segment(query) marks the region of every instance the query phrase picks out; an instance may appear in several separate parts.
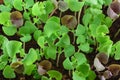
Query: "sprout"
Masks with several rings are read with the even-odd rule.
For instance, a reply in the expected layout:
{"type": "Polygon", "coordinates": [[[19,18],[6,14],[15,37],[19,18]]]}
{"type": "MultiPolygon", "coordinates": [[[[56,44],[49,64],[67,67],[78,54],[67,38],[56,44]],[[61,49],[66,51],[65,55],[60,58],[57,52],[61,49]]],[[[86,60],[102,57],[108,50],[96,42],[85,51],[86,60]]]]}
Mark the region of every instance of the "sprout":
{"type": "Polygon", "coordinates": [[[45,60],[41,61],[38,65],[38,73],[41,75],[45,74],[46,72],[52,68],[52,63],[51,62],[47,60],[45,60]]]}
{"type": "Polygon", "coordinates": [[[106,70],[103,74],[103,76],[106,78],[104,79],[108,79],[112,77],[112,73],[110,71],[106,70]]]}
{"type": "Polygon", "coordinates": [[[24,69],[24,67],[22,63],[23,62],[17,61],[19,62],[15,62],[10,65],[15,71],[15,72],[20,74],[23,73],[24,69]]]}
{"type": "Polygon", "coordinates": [[[74,29],[75,28],[77,24],[77,20],[76,17],[75,17],[71,15],[66,15],[62,17],[61,20],[62,25],[64,25],[68,27],[70,29],[74,29]]]}
{"type": "Polygon", "coordinates": [[[107,10],[107,15],[114,20],[119,17],[120,11],[120,0],[116,0],[114,1],[110,4],[110,5],[107,10]]]}
{"type": "Polygon", "coordinates": [[[16,26],[17,27],[19,27],[23,25],[23,17],[21,13],[22,12],[16,11],[15,11],[11,13],[10,17],[12,24],[16,26]]]}
{"type": "Polygon", "coordinates": [[[120,70],[120,65],[118,64],[112,64],[108,66],[108,70],[112,73],[113,76],[117,76],[119,74],[120,70]]]}
{"type": "Polygon", "coordinates": [[[101,63],[106,64],[108,63],[108,59],[109,59],[108,55],[104,53],[99,53],[95,56],[98,58],[101,63]]]}
{"type": "Polygon", "coordinates": [[[105,68],[101,63],[97,57],[95,57],[94,62],[94,67],[95,67],[97,71],[103,71],[105,68]]]}
{"type": "Polygon", "coordinates": [[[68,8],[68,4],[66,2],[62,1],[58,1],[58,9],[63,12],[67,10],[68,8]]]}

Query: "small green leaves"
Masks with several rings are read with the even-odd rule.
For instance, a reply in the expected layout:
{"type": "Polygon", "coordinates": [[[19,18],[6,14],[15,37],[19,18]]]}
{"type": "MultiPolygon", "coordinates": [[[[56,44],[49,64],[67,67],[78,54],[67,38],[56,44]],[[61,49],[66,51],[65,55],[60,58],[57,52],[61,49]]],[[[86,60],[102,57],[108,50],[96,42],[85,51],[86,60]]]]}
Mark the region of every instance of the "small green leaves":
{"type": "Polygon", "coordinates": [[[13,36],[17,31],[17,28],[13,26],[11,26],[5,27],[7,26],[3,27],[2,28],[5,34],[9,36],[13,36]]]}
{"type": "Polygon", "coordinates": [[[35,16],[41,16],[42,14],[46,14],[44,3],[42,2],[38,3],[40,2],[38,2],[34,4],[32,8],[32,14],[35,16]]]}
{"type": "Polygon", "coordinates": [[[28,9],[28,8],[33,6],[34,2],[34,0],[24,0],[25,2],[25,8],[28,9]]]}
{"type": "Polygon", "coordinates": [[[73,66],[72,63],[69,58],[66,58],[63,63],[63,67],[67,70],[73,70],[73,66]]]}
{"type": "Polygon", "coordinates": [[[22,7],[23,3],[22,5],[22,0],[14,0],[13,3],[14,8],[20,11],[24,10],[23,9],[22,7]]]}
{"type": "Polygon", "coordinates": [[[98,25],[96,32],[98,32],[98,34],[103,34],[103,35],[107,33],[109,33],[108,27],[105,25],[100,25],[99,27],[98,25]]]}
{"type": "Polygon", "coordinates": [[[76,12],[81,10],[84,4],[84,2],[80,2],[76,0],[66,0],[66,2],[67,2],[69,7],[71,11],[76,12]]]}
{"type": "Polygon", "coordinates": [[[80,24],[78,24],[76,31],[76,36],[78,36],[85,33],[86,30],[84,26],[80,24]]]}
{"type": "Polygon", "coordinates": [[[89,73],[90,68],[89,64],[86,63],[86,64],[79,65],[76,70],[80,72],[85,76],[83,77],[87,77],[89,73]]]}
{"type": "Polygon", "coordinates": [[[59,72],[54,70],[50,70],[47,72],[50,77],[51,78],[55,78],[57,80],[62,80],[62,74],[59,72]]]}
{"type": "Polygon", "coordinates": [[[90,13],[87,13],[83,16],[82,21],[85,26],[86,26],[90,23],[92,16],[90,13]]]}
{"type": "Polygon", "coordinates": [[[8,65],[7,65],[3,71],[3,74],[5,78],[15,78],[16,76],[13,69],[8,65]]]}
{"type": "Polygon", "coordinates": [[[87,62],[87,60],[84,54],[82,53],[78,53],[78,52],[74,54],[75,59],[76,58],[78,66],[79,65],[80,65],[86,62],[87,62]]]}
{"type": "Polygon", "coordinates": [[[4,12],[0,13],[0,24],[7,25],[8,25],[10,18],[10,13],[8,12],[4,12]]]}
{"type": "Polygon", "coordinates": [[[70,37],[66,34],[64,34],[58,43],[56,43],[57,46],[64,47],[70,45],[70,37]]]}
{"type": "Polygon", "coordinates": [[[26,21],[24,26],[19,29],[19,33],[22,35],[24,35],[34,33],[35,30],[37,30],[36,26],[33,24],[31,23],[33,22],[27,21],[26,21]]]}
{"type": "Polygon", "coordinates": [[[66,57],[70,57],[73,53],[74,55],[75,49],[73,45],[69,45],[64,48],[65,56],[66,57]]]}
{"type": "Polygon", "coordinates": [[[40,36],[37,41],[38,45],[42,48],[44,48],[45,40],[44,36],[40,36]]]}
{"type": "Polygon", "coordinates": [[[113,51],[115,55],[114,57],[116,60],[120,60],[120,53],[119,55],[120,51],[120,41],[117,42],[113,45],[114,51],[113,51]]]}
{"type": "Polygon", "coordinates": [[[90,50],[90,46],[89,43],[82,43],[84,44],[80,44],[79,49],[85,52],[88,52],[90,50]]]}
{"type": "Polygon", "coordinates": [[[34,63],[37,59],[38,58],[37,55],[36,51],[32,48],[31,48],[28,53],[23,60],[23,64],[30,65],[34,63]],[[32,58],[32,59],[31,60],[31,58],[32,58]]]}
{"type": "Polygon", "coordinates": [[[54,46],[49,46],[47,49],[47,54],[48,58],[50,58],[54,60],[56,59],[56,53],[57,55],[56,47],[54,46]]]}
{"type": "Polygon", "coordinates": [[[27,42],[31,40],[32,39],[30,34],[27,34],[25,35],[19,39],[23,42],[27,42]]]}
{"type": "Polygon", "coordinates": [[[60,24],[59,24],[55,21],[60,19],[57,17],[53,17],[49,19],[46,23],[44,27],[44,31],[47,36],[50,37],[51,35],[56,33],[60,28],[60,24]]]}
{"type": "Polygon", "coordinates": [[[73,75],[72,79],[75,80],[86,80],[85,77],[80,74],[80,72],[76,71],[72,73],[74,74],[73,75]]]}
{"type": "Polygon", "coordinates": [[[18,53],[22,45],[22,43],[18,41],[9,41],[6,45],[6,50],[9,56],[9,57],[13,58],[16,54],[17,53],[18,53]]]}

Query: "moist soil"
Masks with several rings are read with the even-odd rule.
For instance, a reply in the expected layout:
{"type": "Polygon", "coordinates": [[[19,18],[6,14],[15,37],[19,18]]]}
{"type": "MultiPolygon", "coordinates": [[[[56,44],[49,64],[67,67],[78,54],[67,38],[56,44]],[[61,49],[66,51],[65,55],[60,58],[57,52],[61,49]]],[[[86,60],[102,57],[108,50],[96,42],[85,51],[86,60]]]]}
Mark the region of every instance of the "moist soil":
{"type": "MultiPolygon", "coordinates": [[[[60,57],[59,67],[56,67],[56,61],[54,60],[48,60],[51,61],[53,66],[52,69],[54,69],[61,72],[63,76],[63,79],[61,80],[72,80],[72,76],[70,76],[68,71],[63,68],[62,63],[64,61],[65,57],[62,53],[62,55],[60,57]]],[[[119,34],[115,37],[113,37],[117,34],[116,33],[120,28],[120,18],[119,18],[115,20],[111,26],[109,30],[110,30],[110,34],[109,32],[108,36],[109,34],[111,39],[114,43],[120,40],[120,33],[117,33],[119,34]]],[[[34,79],[32,75],[31,76],[19,74],[16,74],[16,78],[14,79],[5,79],[2,74],[2,71],[0,71],[0,80],[34,80],[34,79]]],[[[97,47],[93,46],[94,49],[92,53],[86,54],[86,56],[90,65],[92,70],[95,70],[93,66],[93,62],[95,57],[97,53],[95,50],[97,49],[95,48],[97,47]]],[[[32,40],[26,43],[25,46],[25,52],[28,52],[30,48],[39,48],[39,47],[34,39],[32,37],[32,40]]],[[[16,34],[13,36],[9,36],[5,35],[3,31],[2,30],[2,25],[0,25],[0,35],[4,35],[5,36],[10,40],[16,40],[20,41],[19,39],[20,37],[16,34]]],[[[110,64],[117,63],[118,63],[119,65],[120,61],[117,61],[110,57],[108,64],[106,66],[110,64]]],[[[62,16],[68,14],[74,15],[74,13],[69,10],[66,12],[62,13],[62,16]]],[[[72,45],[74,34],[70,32],[68,33],[70,37],[71,43],[72,45]]],[[[110,78],[109,80],[118,80],[118,79],[120,75],[118,75],[118,76],[110,78]]],[[[60,12],[57,10],[54,14],[54,16],[58,16],[59,17],[60,12]]],[[[106,16],[106,11],[107,7],[103,8],[103,12],[106,16]]],[[[76,42],[75,44],[73,44],[75,47],[76,52],[78,49],[76,42]]],[[[83,12],[82,12],[80,20],[81,22],[82,16],[83,14],[84,16],[83,12]]],[[[0,50],[0,55],[2,55],[2,50],[0,50]]],[[[99,80],[99,79],[97,76],[95,80],[99,80]]],[[[98,75],[97,71],[96,74],[98,75]]],[[[42,28],[41,29],[42,31],[42,28]]]]}

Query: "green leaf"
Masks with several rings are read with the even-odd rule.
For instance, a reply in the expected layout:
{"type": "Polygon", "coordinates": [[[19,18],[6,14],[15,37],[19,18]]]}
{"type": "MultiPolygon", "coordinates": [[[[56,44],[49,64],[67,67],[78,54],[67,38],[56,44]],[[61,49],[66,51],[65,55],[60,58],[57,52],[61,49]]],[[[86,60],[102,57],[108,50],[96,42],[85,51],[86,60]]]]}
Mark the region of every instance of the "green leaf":
{"type": "Polygon", "coordinates": [[[31,48],[28,53],[28,55],[27,53],[23,60],[23,63],[27,65],[30,65],[34,63],[37,59],[38,58],[37,55],[36,51],[32,48],[31,48]],[[31,58],[32,58],[32,59],[31,60],[31,58]]]}
{"type": "Polygon", "coordinates": [[[85,43],[86,39],[84,35],[79,35],[77,38],[77,44],[84,43],[85,43]]]}
{"type": "Polygon", "coordinates": [[[7,64],[7,61],[2,62],[4,61],[0,62],[0,70],[3,70],[7,64]]]}
{"type": "Polygon", "coordinates": [[[87,78],[87,80],[95,80],[96,76],[95,72],[91,70],[90,69],[89,74],[87,78]]]}
{"type": "Polygon", "coordinates": [[[81,10],[84,4],[84,2],[80,2],[75,0],[70,0],[68,1],[68,5],[70,9],[70,10],[74,12],[75,11],[76,12],[81,10]]]}
{"type": "Polygon", "coordinates": [[[42,76],[41,80],[51,80],[46,77],[47,76],[42,76]]]}
{"type": "Polygon", "coordinates": [[[112,0],[103,0],[105,1],[105,5],[110,5],[112,2],[112,0]]]}
{"type": "Polygon", "coordinates": [[[24,64],[24,69],[25,67],[24,74],[31,75],[33,71],[36,66],[35,64],[28,65],[24,64]]]}
{"type": "Polygon", "coordinates": [[[86,26],[90,23],[92,16],[92,14],[88,13],[87,13],[83,16],[82,21],[85,26],[86,26]]]}
{"type": "Polygon", "coordinates": [[[42,48],[44,48],[45,40],[44,36],[40,36],[37,41],[38,45],[42,48]]]}
{"type": "Polygon", "coordinates": [[[9,56],[12,58],[16,55],[16,52],[17,54],[22,46],[22,43],[18,41],[10,41],[6,44],[6,48],[5,48],[9,56]]]}
{"type": "Polygon", "coordinates": [[[60,24],[59,24],[56,22],[52,20],[48,20],[44,27],[44,33],[49,37],[53,34],[55,34],[60,28],[60,24]]]}
{"type": "Polygon", "coordinates": [[[80,72],[85,76],[83,77],[87,77],[89,73],[90,68],[89,64],[86,63],[86,64],[79,65],[76,70],[80,72]]]}
{"type": "Polygon", "coordinates": [[[70,58],[66,58],[63,62],[63,67],[67,70],[73,70],[72,62],[68,59],[70,58]]]}
{"type": "Polygon", "coordinates": [[[106,17],[105,20],[106,21],[104,21],[108,28],[110,28],[112,24],[112,19],[110,17],[106,17]]]}
{"type": "Polygon", "coordinates": [[[110,40],[110,36],[98,35],[97,34],[96,39],[100,44],[102,44],[110,40]]]}
{"type": "Polygon", "coordinates": [[[22,0],[14,0],[13,3],[14,8],[20,11],[22,11],[23,10],[22,5],[23,5],[22,0]]]}
{"type": "Polygon", "coordinates": [[[29,42],[32,38],[30,34],[27,34],[22,37],[19,39],[23,42],[29,42]]]}
{"type": "Polygon", "coordinates": [[[102,25],[98,26],[96,30],[97,34],[104,34],[102,35],[109,33],[109,30],[107,26],[105,25],[102,25]]]}
{"type": "Polygon", "coordinates": [[[30,21],[26,21],[25,24],[25,26],[24,26],[19,29],[19,33],[22,35],[30,34],[34,33],[37,29],[35,25],[31,22],[30,21]]]}
{"type": "Polygon", "coordinates": [[[33,6],[34,2],[34,0],[24,0],[25,2],[25,8],[28,9],[28,8],[33,6]]]}
{"type": "Polygon", "coordinates": [[[34,39],[37,41],[40,36],[41,36],[42,32],[41,30],[36,30],[33,35],[34,39]]]}
{"type": "Polygon", "coordinates": [[[97,31],[96,31],[98,26],[95,24],[90,24],[89,27],[91,34],[93,37],[96,37],[97,33],[97,31]]]}
{"type": "Polygon", "coordinates": [[[78,52],[74,54],[75,57],[77,61],[77,64],[80,65],[86,62],[87,62],[87,60],[84,54],[80,53],[79,54],[78,52]]]}
{"type": "Polygon", "coordinates": [[[52,2],[50,1],[44,1],[46,13],[48,14],[52,12],[54,8],[54,6],[52,2]]]}
{"type": "Polygon", "coordinates": [[[88,52],[90,50],[90,46],[89,43],[85,42],[87,43],[84,43],[80,44],[79,49],[83,51],[84,52],[88,52]]]}
{"type": "Polygon", "coordinates": [[[75,80],[86,80],[85,77],[81,76],[81,74],[77,71],[73,72],[73,74],[72,79],[75,80]]]}
{"type": "Polygon", "coordinates": [[[99,52],[103,52],[108,54],[109,55],[110,55],[112,48],[112,44],[114,43],[110,40],[107,41],[107,42],[100,44],[98,48],[99,52]]]}
{"type": "Polygon", "coordinates": [[[15,78],[16,76],[13,69],[8,65],[7,65],[3,71],[3,76],[6,78],[15,78]]]}
{"type": "Polygon", "coordinates": [[[8,39],[2,35],[0,35],[0,48],[1,46],[4,42],[4,41],[8,39]]]}
{"type": "Polygon", "coordinates": [[[65,56],[65,57],[69,57],[72,56],[73,53],[74,55],[75,49],[73,45],[69,45],[64,48],[65,56]]]}
{"type": "Polygon", "coordinates": [[[39,16],[43,14],[46,14],[44,3],[42,2],[38,3],[40,2],[37,2],[33,5],[32,10],[32,14],[35,16],[39,16]]]}
{"type": "Polygon", "coordinates": [[[86,31],[85,27],[83,25],[79,24],[78,25],[76,31],[76,35],[78,36],[85,33],[86,31]]]}
{"type": "Polygon", "coordinates": [[[7,26],[9,27],[4,26],[6,27],[2,27],[2,29],[6,35],[11,36],[12,36],[17,32],[17,28],[13,26],[7,26]]]}
{"type": "Polygon", "coordinates": [[[62,74],[59,72],[55,70],[50,70],[47,72],[50,77],[51,78],[55,78],[55,80],[62,80],[62,74]]]}
{"type": "Polygon", "coordinates": [[[120,41],[116,42],[113,46],[115,47],[115,52],[114,50],[115,57],[114,55],[115,60],[120,60],[120,41]]]}
{"type": "Polygon", "coordinates": [[[0,24],[7,25],[10,19],[10,13],[8,12],[1,12],[0,15],[0,24]]]}
{"type": "Polygon", "coordinates": [[[52,59],[55,60],[56,58],[57,50],[56,52],[56,47],[54,46],[49,46],[47,49],[47,56],[52,59]]]}
{"type": "Polygon", "coordinates": [[[66,47],[64,46],[70,45],[70,37],[66,34],[65,33],[56,45],[62,47],[66,47]]]}
{"type": "Polygon", "coordinates": [[[11,8],[7,6],[1,4],[0,7],[0,11],[3,12],[10,12],[11,10],[11,8]]]}

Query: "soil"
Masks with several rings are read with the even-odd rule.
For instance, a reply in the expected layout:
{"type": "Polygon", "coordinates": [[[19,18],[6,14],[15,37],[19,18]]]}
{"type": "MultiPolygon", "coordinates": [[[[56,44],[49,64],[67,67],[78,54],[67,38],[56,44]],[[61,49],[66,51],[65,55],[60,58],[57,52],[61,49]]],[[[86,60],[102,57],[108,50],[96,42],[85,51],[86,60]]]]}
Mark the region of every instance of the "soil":
{"type": "MultiPolygon", "coordinates": [[[[56,67],[56,61],[52,60],[49,61],[51,61],[53,66],[52,69],[54,69],[61,72],[63,76],[63,80],[72,80],[72,78],[73,77],[69,76],[69,72],[63,68],[62,63],[64,61],[65,57],[62,53],[62,55],[60,57],[59,67],[56,67]]],[[[115,20],[110,28],[110,33],[109,33],[111,40],[113,40],[114,43],[120,40],[120,33],[117,33],[119,34],[115,37],[114,37],[116,33],[120,28],[120,18],[119,18],[115,20]]],[[[32,39],[32,40],[26,43],[25,48],[26,50],[24,51],[28,52],[30,48],[39,48],[39,47],[34,39],[32,39]]],[[[89,61],[91,68],[93,65],[93,61],[96,55],[97,54],[95,50],[96,50],[96,48],[94,45],[94,51],[92,53],[88,54],[86,54],[87,60],[88,58],[88,63],[89,61]]],[[[10,80],[34,80],[33,77],[34,76],[21,75],[17,74],[17,77],[14,79],[10,79],[10,80]]],[[[13,36],[9,36],[5,35],[3,31],[2,30],[2,25],[0,25],[0,35],[4,35],[5,36],[10,40],[16,40],[20,41],[19,38],[19,36],[17,34],[13,36]]],[[[116,61],[112,58],[110,58],[109,61],[108,65],[114,63],[118,63],[119,65],[120,61],[116,61]]],[[[3,77],[2,72],[1,70],[0,72],[0,80],[9,80],[9,79],[6,79],[3,77]]],[[[74,37],[73,33],[69,32],[68,34],[69,34],[71,40],[71,44],[73,41],[73,37],[74,37]]],[[[71,14],[71,15],[75,14],[73,13],[72,12],[68,10],[67,12],[63,13],[62,12],[62,16],[66,14],[71,14]]],[[[118,79],[120,75],[119,75],[115,77],[113,77],[110,79],[108,80],[118,80],[118,79]]],[[[57,10],[54,15],[55,16],[59,16],[59,13],[61,13],[57,10]]],[[[103,8],[103,12],[106,16],[106,11],[107,7],[103,8]]],[[[75,47],[76,52],[78,49],[77,45],[75,44],[77,43],[73,44],[75,47]]],[[[97,76],[95,80],[99,80],[99,79],[97,76]]],[[[0,52],[0,56],[2,52],[2,51],[1,49],[0,52]]],[[[83,11],[82,14],[80,15],[83,15],[83,11]]],[[[91,69],[95,70],[94,68],[91,69]]],[[[82,18],[81,16],[80,20],[82,18]]],[[[98,74],[97,71],[96,74],[98,74]]]]}

